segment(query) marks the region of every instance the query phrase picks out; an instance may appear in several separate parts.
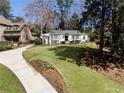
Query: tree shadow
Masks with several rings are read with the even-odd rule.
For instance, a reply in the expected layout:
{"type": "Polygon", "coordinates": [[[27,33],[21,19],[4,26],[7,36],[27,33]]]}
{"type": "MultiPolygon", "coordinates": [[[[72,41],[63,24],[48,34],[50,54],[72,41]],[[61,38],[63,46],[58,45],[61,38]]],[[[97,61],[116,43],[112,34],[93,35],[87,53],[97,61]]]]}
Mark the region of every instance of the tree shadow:
{"type": "Polygon", "coordinates": [[[64,60],[69,59],[73,59],[69,61],[73,62],[76,62],[77,65],[81,65],[81,58],[83,57],[90,52],[93,53],[97,53],[97,49],[94,49],[89,47],[81,48],[83,47],[69,46],[56,46],[58,47],[50,48],[48,49],[51,51],[55,51],[56,56],[60,57],[59,58],[59,59],[64,60]]]}
{"type": "Polygon", "coordinates": [[[68,62],[71,62],[77,64],[78,66],[85,65],[93,69],[98,70],[107,70],[107,68],[113,69],[115,68],[119,68],[117,69],[123,68],[124,70],[124,58],[122,58],[115,56],[111,55],[111,53],[107,52],[103,52],[103,56],[102,54],[100,57],[98,49],[96,49],[88,47],[84,47],[68,46],[56,46],[58,47],[50,48],[49,47],[49,51],[54,51],[57,57],[58,55],[59,59],[64,60],[68,60],[68,62]],[[67,59],[72,59],[70,60],[67,59]]]}

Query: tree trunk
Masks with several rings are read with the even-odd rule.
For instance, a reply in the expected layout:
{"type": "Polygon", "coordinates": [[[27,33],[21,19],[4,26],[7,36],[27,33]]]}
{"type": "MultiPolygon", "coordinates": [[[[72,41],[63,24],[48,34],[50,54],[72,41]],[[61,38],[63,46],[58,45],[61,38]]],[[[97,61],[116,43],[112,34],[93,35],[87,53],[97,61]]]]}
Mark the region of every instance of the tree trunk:
{"type": "Polygon", "coordinates": [[[119,47],[119,43],[120,33],[120,29],[119,24],[120,26],[119,21],[119,10],[118,12],[119,8],[118,6],[113,6],[114,8],[112,11],[112,52],[111,50],[112,54],[118,54],[119,50],[118,51],[119,47]]]}
{"type": "Polygon", "coordinates": [[[101,18],[102,16],[101,20],[102,24],[101,23],[100,34],[100,48],[99,46],[100,55],[104,54],[103,53],[104,41],[104,32],[105,20],[105,11],[106,13],[105,1],[103,0],[103,4],[102,7],[103,5],[102,13],[101,18]]]}
{"type": "Polygon", "coordinates": [[[42,24],[41,23],[41,37],[42,39],[43,32],[42,28],[43,29],[42,24]]]}
{"type": "Polygon", "coordinates": [[[100,30],[100,45],[99,48],[100,54],[101,56],[103,52],[104,40],[104,25],[100,30]]]}

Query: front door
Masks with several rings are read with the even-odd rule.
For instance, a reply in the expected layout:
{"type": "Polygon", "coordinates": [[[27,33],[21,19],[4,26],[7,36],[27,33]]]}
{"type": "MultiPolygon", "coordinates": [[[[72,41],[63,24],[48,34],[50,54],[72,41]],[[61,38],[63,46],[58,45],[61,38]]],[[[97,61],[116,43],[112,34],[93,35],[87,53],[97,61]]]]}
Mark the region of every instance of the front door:
{"type": "Polygon", "coordinates": [[[68,36],[65,36],[65,41],[68,41],[68,36]]]}
{"type": "Polygon", "coordinates": [[[68,41],[68,33],[66,33],[65,36],[65,41],[68,41]]]}

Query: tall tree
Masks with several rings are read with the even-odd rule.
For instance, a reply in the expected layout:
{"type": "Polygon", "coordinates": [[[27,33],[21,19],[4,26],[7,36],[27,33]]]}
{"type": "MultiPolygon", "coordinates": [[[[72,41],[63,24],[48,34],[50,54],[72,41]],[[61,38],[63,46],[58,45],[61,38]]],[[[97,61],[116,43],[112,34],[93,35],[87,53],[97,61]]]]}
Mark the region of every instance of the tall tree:
{"type": "Polygon", "coordinates": [[[123,44],[124,40],[124,15],[123,17],[124,13],[124,9],[123,11],[124,7],[124,0],[119,0],[121,1],[117,0],[113,0],[112,5],[112,53],[119,55],[124,56],[123,51],[124,53],[124,42],[123,44]]]}
{"type": "Polygon", "coordinates": [[[79,16],[78,15],[74,13],[70,19],[69,24],[70,25],[69,28],[73,30],[79,30],[79,16]]]}
{"type": "Polygon", "coordinates": [[[11,9],[9,0],[0,0],[0,14],[7,18],[9,18],[10,13],[11,9]]]}
{"type": "Polygon", "coordinates": [[[101,55],[103,50],[104,44],[104,37],[105,27],[106,23],[110,20],[111,16],[111,9],[110,4],[111,6],[111,0],[86,0],[85,3],[85,10],[87,11],[83,12],[83,15],[82,20],[84,20],[80,22],[85,22],[90,20],[91,22],[92,20],[92,24],[93,22],[95,28],[100,30],[97,30],[101,32],[99,32],[100,36],[100,46],[99,48],[101,55]]]}
{"type": "Polygon", "coordinates": [[[112,43],[113,47],[112,50],[113,54],[115,51],[117,53],[119,45],[118,47],[118,40],[120,35],[120,31],[119,28],[120,30],[119,24],[119,20],[118,22],[119,18],[119,1],[115,0],[113,0],[112,5],[112,41],[113,45],[112,43]]]}
{"type": "Polygon", "coordinates": [[[32,33],[33,31],[36,35],[36,36],[40,38],[41,33],[41,29],[39,25],[35,24],[32,30],[32,33]]]}
{"type": "Polygon", "coordinates": [[[23,17],[10,15],[9,20],[11,20],[13,22],[24,22],[25,21],[23,17]]]}
{"type": "Polygon", "coordinates": [[[50,7],[50,3],[49,2],[47,3],[46,4],[45,0],[34,0],[29,4],[28,4],[25,10],[26,10],[26,17],[33,19],[34,22],[35,20],[35,23],[39,25],[41,28],[41,33],[42,35],[42,30],[45,25],[50,26],[52,23],[52,17],[54,16],[52,11],[50,7]]]}
{"type": "Polygon", "coordinates": [[[16,16],[14,21],[17,22],[24,22],[24,18],[19,16],[16,16]]]}
{"type": "Polygon", "coordinates": [[[61,19],[60,17],[61,23],[60,21],[59,28],[62,29],[66,29],[65,24],[65,18],[67,18],[69,8],[70,8],[73,2],[73,0],[56,0],[57,2],[57,6],[58,4],[61,15],[61,19]]]}

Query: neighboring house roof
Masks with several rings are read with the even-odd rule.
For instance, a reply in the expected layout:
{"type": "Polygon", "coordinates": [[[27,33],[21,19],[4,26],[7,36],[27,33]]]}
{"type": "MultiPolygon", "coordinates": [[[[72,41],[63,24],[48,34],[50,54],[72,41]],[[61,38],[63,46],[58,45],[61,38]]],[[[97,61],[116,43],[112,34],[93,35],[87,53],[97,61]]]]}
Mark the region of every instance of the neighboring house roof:
{"type": "Polygon", "coordinates": [[[5,17],[0,15],[0,24],[2,25],[4,25],[11,28],[9,30],[7,27],[5,31],[14,31],[12,30],[17,31],[18,31],[22,30],[24,26],[29,26],[27,27],[31,28],[29,24],[23,22],[13,23],[9,20],[5,18],[5,17]],[[14,26],[16,29],[13,29],[14,26]]]}
{"type": "Polygon", "coordinates": [[[65,34],[74,35],[81,35],[85,33],[82,33],[78,30],[53,30],[50,32],[42,35],[44,36],[48,36],[49,34],[54,35],[67,35],[65,34]]]}
{"type": "Polygon", "coordinates": [[[11,21],[2,16],[0,16],[0,24],[7,25],[11,25],[12,24],[11,21]]]}
{"type": "Polygon", "coordinates": [[[52,34],[59,34],[64,35],[62,34],[66,35],[65,34],[77,35],[81,35],[82,33],[78,30],[53,30],[49,33],[52,34]]]}

